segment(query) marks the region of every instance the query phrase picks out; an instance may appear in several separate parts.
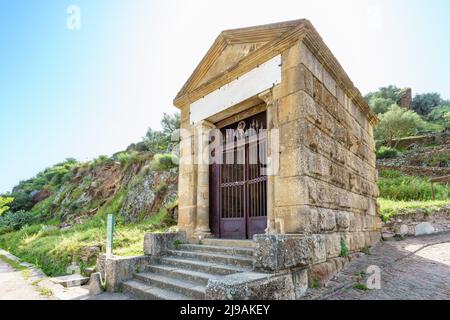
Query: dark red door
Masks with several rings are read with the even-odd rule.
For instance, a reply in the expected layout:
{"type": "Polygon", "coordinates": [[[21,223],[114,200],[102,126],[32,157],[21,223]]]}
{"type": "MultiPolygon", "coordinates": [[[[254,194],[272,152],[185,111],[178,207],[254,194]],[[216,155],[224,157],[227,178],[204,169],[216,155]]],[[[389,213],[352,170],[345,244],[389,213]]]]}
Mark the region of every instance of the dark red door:
{"type": "Polygon", "coordinates": [[[267,206],[266,202],[267,178],[264,171],[266,155],[266,138],[262,129],[266,129],[266,114],[262,113],[222,129],[223,141],[223,163],[211,166],[211,217],[213,234],[222,238],[237,239],[251,238],[255,234],[263,234],[267,225],[267,206]]]}

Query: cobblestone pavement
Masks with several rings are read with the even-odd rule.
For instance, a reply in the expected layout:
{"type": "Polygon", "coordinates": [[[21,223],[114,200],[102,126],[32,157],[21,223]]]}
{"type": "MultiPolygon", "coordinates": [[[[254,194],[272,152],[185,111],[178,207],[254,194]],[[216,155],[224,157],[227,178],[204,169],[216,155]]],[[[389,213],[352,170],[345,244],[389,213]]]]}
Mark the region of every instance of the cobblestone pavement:
{"type": "Polygon", "coordinates": [[[415,238],[411,238],[401,241],[382,242],[371,248],[370,253],[349,263],[338,275],[329,282],[325,288],[311,290],[305,298],[310,299],[341,300],[411,300],[415,299],[424,300],[450,300],[450,233],[415,238]],[[367,290],[367,279],[372,274],[367,274],[367,268],[374,265],[379,267],[381,271],[381,290],[367,290]]]}

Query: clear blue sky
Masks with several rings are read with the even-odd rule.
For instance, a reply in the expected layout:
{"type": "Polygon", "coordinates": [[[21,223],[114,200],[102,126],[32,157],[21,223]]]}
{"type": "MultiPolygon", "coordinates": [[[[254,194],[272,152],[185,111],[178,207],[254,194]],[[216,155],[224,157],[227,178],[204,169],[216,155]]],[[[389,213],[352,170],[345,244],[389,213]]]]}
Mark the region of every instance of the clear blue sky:
{"type": "Polygon", "coordinates": [[[415,92],[438,91],[446,98],[450,98],[450,1],[392,0],[379,1],[371,0],[337,1],[229,0],[225,1],[205,0],[132,0],[58,0],[1,0],[0,8],[0,192],[8,191],[20,180],[31,177],[41,170],[68,157],[86,160],[123,149],[130,143],[141,139],[148,127],[159,128],[159,121],[163,112],[173,113],[172,99],[221,30],[301,18],[309,18],[363,94],[384,85],[393,84],[412,87],[415,92]],[[67,8],[72,3],[81,8],[81,30],[69,31],[66,26],[67,8]]]}

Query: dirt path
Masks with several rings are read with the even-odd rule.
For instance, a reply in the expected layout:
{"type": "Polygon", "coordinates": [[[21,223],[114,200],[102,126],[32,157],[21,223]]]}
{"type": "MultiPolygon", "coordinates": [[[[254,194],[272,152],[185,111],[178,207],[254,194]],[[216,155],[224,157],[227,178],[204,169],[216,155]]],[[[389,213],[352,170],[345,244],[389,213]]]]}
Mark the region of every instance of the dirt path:
{"type": "Polygon", "coordinates": [[[411,238],[401,241],[381,242],[370,250],[370,254],[353,261],[324,288],[311,291],[306,299],[353,300],[408,300],[412,299],[427,300],[450,300],[450,233],[416,238],[411,238]],[[378,266],[381,271],[381,290],[366,290],[368,274],[364,274],[369,266],[378,266]]]}
{"type": "Polygon", "coordinates": [[[17,271],[8,264],[1,259],[0,260],[0,300],[46,300],[47,298],[43,296],[37,291],[35,287],[26,280],[22,271],[17,271]]]}

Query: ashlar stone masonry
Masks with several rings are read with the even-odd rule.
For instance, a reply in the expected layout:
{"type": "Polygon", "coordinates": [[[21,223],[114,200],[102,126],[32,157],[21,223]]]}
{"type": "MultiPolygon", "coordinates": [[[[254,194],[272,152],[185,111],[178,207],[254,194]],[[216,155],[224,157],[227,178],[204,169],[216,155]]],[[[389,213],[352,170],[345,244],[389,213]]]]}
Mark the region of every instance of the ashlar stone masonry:
{"type": "Polygon", "coordinates": [[[381,222],[378,215],[377,199],[378,195],[373,128],[378,120],[310,22],[304,19],[269,25],[223,31],[175,99],[174,104],[180,109],[182,132],[180,149],[179,204],[178,228],[194,243],[198,237],[221,237],[212,232],[212,223],[211,190],[208,167],[195,163],[194,136],[199,129],[220,128],[221,123],[232,123],[262,110],[267,112],[267,130],[277,131],[277,151],[268,154],[273,163],[279,163],[278,170],[267,178],[267,228],[265,233],[251,238],[255,243],[255,269],[273,272],[301,267],[308,271],[309,278],[323,282],[342,266],[346,249],[352,254],[380,240],[381,222]],[[268,71],[263,67],[278,59],[280,63],[268,71]]]}

